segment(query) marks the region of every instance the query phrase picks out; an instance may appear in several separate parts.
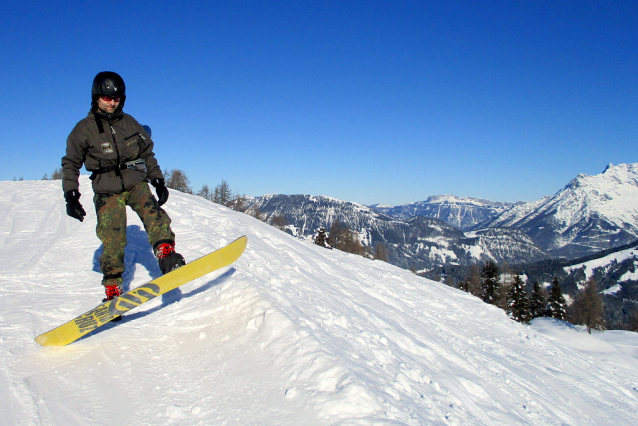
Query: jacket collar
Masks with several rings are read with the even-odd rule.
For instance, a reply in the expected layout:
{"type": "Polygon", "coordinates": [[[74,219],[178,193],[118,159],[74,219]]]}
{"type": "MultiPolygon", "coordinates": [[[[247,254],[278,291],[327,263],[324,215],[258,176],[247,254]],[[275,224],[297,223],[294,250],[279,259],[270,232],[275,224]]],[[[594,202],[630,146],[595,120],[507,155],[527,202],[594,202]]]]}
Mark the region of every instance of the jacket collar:
{"type": "Polygon", "coordinates": [[[119,121],[123,117],[123,113],[121,109],[116,110],[114,113],[110,114],[104,113],[100,111],[95,107],[93,107],[88,115],[93,118],[96,122],[99,132],[100,133],[104,133],[104,126],[103,122],[107,123],[110,125],[114,122],[119,121]]]}

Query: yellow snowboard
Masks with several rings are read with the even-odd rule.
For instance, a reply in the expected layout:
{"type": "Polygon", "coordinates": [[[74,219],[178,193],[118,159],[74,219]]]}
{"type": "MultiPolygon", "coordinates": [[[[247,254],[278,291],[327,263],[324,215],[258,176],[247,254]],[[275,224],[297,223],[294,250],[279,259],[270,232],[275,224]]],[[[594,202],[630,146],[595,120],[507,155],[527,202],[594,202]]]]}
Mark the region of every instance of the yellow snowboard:
{"type": "Polygon", "coordinates": [[[115,318],[147,301],[200,277],[231,264],[237,260],[243,253],[247,243],[247,237],[243,236],[228,245],[134,289],[128,291],[117,298],[106,302],[68,322],[54,329],[35,338],[36,343],[45,346],[64,346],[78,339],[84,335],[94,330],[115,318]]]}

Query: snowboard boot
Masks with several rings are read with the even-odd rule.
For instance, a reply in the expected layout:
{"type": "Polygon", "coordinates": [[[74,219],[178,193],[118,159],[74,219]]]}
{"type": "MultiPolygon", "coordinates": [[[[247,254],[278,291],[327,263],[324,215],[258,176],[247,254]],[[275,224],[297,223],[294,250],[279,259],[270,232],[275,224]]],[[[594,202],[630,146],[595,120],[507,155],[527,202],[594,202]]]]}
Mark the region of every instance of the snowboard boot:
{"type": "MultiPolygon", "coordinates": [[[[106,276],[102,282],[105,288],[106,298],[102,299],[103,303],[114,299],[118,297],[122,294],[122,289],[121,285],[122,279],[121,277],[115,278],[106,278],[106,276]]],[[[110,321],[120,321],[122,318],[122,316],[117,316],[110,321]]]]}
{"type": "Polygon", "coordinates": [[[185,265],[186,263],[182,255],[176,252],[175,253],[174,244],[171,242],[164,241],[157,243],[154,252],[158,262],[162,274],[165,274],[185,265]]]}
{"type": "Polygon", "coordinates": [[[102,301],[104,302],[108,301],[120,296],[122,293],[121,287],[118,285],[113,285],[109,286],[106,286],[105,289],[106,296],[108,296],[102,301]]]}

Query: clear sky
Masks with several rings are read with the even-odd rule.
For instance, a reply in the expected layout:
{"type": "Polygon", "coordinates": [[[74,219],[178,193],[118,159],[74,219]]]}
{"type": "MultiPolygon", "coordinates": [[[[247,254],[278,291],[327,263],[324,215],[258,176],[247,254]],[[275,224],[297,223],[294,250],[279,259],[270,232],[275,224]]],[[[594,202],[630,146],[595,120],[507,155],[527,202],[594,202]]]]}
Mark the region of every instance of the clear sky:
{"type": "Polygon", "coordinates": [[[0,90],[0,180],[37,179],[59,167],[69,132],[90,109],[90,86],[97,71],[117,71],[128,85],[125,111],[152,127],[158,161],[163,169],[183,169],[196,192],[205,184],[213,187],[225,179],[235,192],[256,196],[268,193],[326,195],[349,201],[397,205],[426,199],[430,195],[448,194],[502,201],[533,201],[556,192],[580,173],[599,174],[608,163],[638,163],[638,1],[525,0],[517,1],[347,1],[54,1],[28,1],[5,4],[0,22],[1,79],[0,90]]]}

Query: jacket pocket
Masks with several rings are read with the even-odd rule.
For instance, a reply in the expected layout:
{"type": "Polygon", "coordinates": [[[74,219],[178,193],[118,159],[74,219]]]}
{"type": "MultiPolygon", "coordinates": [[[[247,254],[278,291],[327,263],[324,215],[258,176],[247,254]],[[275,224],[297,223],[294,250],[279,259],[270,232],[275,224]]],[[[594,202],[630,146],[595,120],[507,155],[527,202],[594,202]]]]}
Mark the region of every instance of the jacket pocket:
{"type": "Polygon", "coordinates": [[[125,161],[129,161],[134,160],[138,158],[140,153],[140,148],[141,142],[144,137],[139,133],[137,133],[124,139],[122,143],[124,152],[121,155],[125,161]]]}

